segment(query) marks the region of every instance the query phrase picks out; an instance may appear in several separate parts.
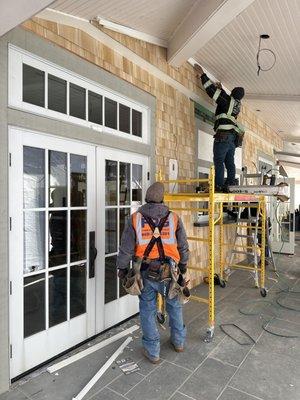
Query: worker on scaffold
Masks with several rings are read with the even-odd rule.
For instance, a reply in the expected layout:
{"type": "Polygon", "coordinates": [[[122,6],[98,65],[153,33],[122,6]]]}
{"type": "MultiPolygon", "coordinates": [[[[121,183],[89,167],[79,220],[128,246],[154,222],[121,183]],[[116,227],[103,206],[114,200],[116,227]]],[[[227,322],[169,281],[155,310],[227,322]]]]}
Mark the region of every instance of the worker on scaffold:
{"type": "Polygon", "coordinates": [[[213,159],[215,168],[215,190],[219,192],[227,192],[230,185],[235,185],[235,178],[236,170],[234,158],[236,146],[241,148],[244,134],[244,131],[241,125],[236,121],[241,109],[241,102],[245,93],[243,87],[235,87],[232,91],[230,95],[223,89],[221,83],[215,83],[207,77],[200,65],[195,64],[194,68],[196,73],[196,77],[201,79],[202,84],[208,94],[217,104],[215,114],[213,155],[213,159]],[[227,177],[226,184],[224,184],[224,163],[227,171],[227,177]]]}

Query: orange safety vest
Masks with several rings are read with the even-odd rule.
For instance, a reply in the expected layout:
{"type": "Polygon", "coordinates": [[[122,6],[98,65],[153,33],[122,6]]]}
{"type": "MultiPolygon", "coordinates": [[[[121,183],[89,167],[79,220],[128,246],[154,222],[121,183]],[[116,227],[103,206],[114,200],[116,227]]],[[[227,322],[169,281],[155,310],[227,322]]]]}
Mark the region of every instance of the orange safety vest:
{"type": "MultiPolygon", "coordinates": [[[[178,224],[178,216],[174,213],[170,212],[170,213],[162,230],[161,231],[161,236],[164,252],[166,257],[170,257],[178,264],[180,257],[178,249],[177,244],[176,232],[178,224]]],[[[140,212],[135,212],[132,216],[133,227],[134,227],[136,234],[136,239],[135,256],[143,259],[146,248],[154,234],[151,228],[143,216],[140,212]]],[[[150,259],[159,259],[159,252],[156,244],[152,249],[148,257],[150,259]]]]}

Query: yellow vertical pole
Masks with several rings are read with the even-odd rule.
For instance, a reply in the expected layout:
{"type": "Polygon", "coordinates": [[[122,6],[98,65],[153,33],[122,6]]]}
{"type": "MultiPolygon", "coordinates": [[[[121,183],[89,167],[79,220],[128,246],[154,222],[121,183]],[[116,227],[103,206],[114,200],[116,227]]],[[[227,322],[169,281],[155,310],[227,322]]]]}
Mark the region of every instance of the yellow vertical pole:
{"type": "Polygon", "coordinates": [[[266,200],[264,196],[261,202],[261,217],[262,221],[261,232],[261,260],[260,283],[262,297],[266,295],[265,290],[265,256],[266,236],[266,200]]]}
{"type": "Polygon", "coordinates": [[[223,216],[223,203],[220,203],[219,205],[220,209],[220,213],[219,232],[219,248],[220,266],[220,279],[224,280],[224,255],[223,251],[224,235],[223,216]]]}
{"type": "Polygon", "coordinates": [[[215,241],[214,234],[215,226],[214,222],[215,206],[214,198],[215,186],[215,171],[213,165],[210,169],[209,182],[209,203],[208,207],[209,221],[209,260],[208,258],[209,266],[208,276],[209,286],[209,324],[205,341],[210,342],[214,336],[215,316],[215,307],[214,278],[214,261],[215,241]]]}

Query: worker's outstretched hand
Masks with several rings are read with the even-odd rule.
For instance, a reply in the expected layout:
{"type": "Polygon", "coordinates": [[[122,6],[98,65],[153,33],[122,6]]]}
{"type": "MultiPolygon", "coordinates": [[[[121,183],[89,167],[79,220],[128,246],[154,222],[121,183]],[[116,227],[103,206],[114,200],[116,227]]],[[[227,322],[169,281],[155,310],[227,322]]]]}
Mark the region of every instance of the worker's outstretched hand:
{"type": "Polygon", "coordinates": [[[195,64],[194,67],[194,69],[196,73],[196,77],[198,78],[202,77],[201,76],[204,72],[202,68],[199,64],[195,64]]]}

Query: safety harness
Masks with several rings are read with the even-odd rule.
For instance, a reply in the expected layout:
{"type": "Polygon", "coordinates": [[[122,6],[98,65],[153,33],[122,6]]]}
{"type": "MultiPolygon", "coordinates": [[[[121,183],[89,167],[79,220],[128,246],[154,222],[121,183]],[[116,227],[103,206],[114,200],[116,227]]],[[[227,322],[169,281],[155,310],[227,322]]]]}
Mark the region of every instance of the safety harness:
{"type": "Polygon", "coordinates": [[[164,217],[160,219],[159,223],[156,225],[152,219],[148,216],[142,213],[141,213],[143,217],[146,221],[147,223],[150,227],[153,233],[153,235],[145,250],[143,257],[145,261],[148,257],[151,251],[155,245],[156,244],[158,249],[160,262],[163,264],[165,261],[165,254],[161,237],[161,233],[168,219],[170,212],[170,210],[164,217]]]}

